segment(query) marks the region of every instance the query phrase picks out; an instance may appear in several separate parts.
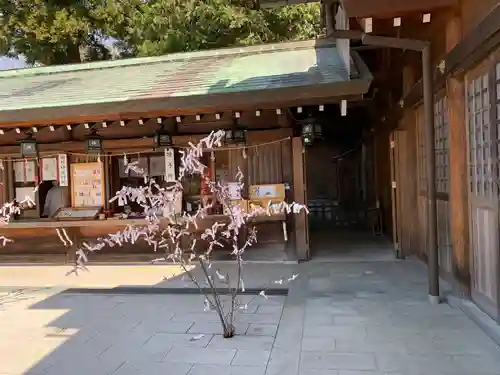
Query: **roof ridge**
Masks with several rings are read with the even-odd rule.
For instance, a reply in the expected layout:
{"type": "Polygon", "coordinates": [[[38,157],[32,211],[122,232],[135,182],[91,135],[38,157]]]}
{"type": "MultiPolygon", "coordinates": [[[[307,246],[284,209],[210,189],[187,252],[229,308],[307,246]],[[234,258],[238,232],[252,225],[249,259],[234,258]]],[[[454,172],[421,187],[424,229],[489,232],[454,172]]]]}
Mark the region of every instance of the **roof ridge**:
{"type": "Polygon", "coordinates": [[[27,68],[16,69],[0,71],[0,79],[5,78],[26,77],[42,75],[48,75],[69,72],[77,72],[89,70],[95,70],[115,68],[171,62],[176,62],[188,60],[195,60],[233,55],[252,54],[264,53],[316,47],[325,47],[331,45],[334,41],[327,39],[314,39],[310,40],[265,44],[250,46],[229,47],[225,48],[199,51],[174,53],[160,56],[145,57],[141,57],[72,64],[27,68]]]}

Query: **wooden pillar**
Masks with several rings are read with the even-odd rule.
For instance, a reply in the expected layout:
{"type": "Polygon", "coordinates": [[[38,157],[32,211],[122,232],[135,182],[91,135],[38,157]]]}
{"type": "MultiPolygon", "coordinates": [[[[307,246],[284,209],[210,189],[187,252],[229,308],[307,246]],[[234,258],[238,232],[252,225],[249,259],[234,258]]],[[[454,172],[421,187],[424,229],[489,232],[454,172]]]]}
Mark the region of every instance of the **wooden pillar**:
{"type": "MultiPolygon", "coordinates": [[[[446,83],[449,123],[449,141],[450,205],[451,239],[453,255],[453,275],[459,286],[468,288],[470,284],[469,237],[468,204],[468,184],[467,149],[467,127],[465,115],[465,84],[462,78],[449,77],[446,83]]],[[[453,14],[447,24],[446,31],[446,47],[448,53],[462,40],[462,28],[461,17],[457,14],[453,14]]]]}
{"type": "MultiPolygon", "coordinates": [[[[301,204],[307,204],[306,180],[305,163],[305,155],[303,151],[303,146],[300,137],[294,137],[292,141],[293,174],[293,193],[295,202],[301,204]]],[[[297,258],[300,260],[307,260],[309,257],[308,221],[307,216],[304,212],[295,215],[295,246],[297,258]]]]}
{"type": "Polygon", "coordinates": [[[104,172],[105,193],[104,202],[104,209],[109,211],[110,207],[111,191],[111,177],[110,179],[111,173],[111,157],[109,153],[105,153],[104,156],[104,160],[103,164],[104,172]]]}
{"type": "Polygon", "coordinates": [[[15,190],[14,167],[13,162],[10,157],[7,162],[5,184],[6,182],[7,186],[5,186],[6,198],[6,202],[10,202],[15,199],[15,190]]]}

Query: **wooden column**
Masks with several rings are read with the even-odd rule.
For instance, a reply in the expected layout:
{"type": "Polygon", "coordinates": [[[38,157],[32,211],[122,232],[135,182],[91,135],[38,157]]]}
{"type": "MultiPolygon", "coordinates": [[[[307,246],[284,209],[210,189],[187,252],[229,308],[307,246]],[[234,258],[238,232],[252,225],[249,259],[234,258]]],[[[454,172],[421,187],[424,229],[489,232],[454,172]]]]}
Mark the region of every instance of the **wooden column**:
{"type": "MultiPolygon", "coordinates": [[[[449,123],[449,140],[450,206],[451,238],[453,253],[453,275],[459,286],[468,288],[470,284],[469,238],[468,201],[468,188],[467,145],[467,125],[465,115],[465,84],[462,78],[449,77],[446,83],[449,123]]],[[[453,14],[448,22],[446,29],[446,51],[452,50],[462,39],[462,28],[461,17],[457,14],[453,14]]]]}
{"type": "Polygon", "coordinates": [[[6,198],[6,202],[10,202],[15,199],[15,186],[14,171],[14,167],[13,162],[10,157],[7,162],[6,169],[6,175],[5,182],[8,186],[5,186],[6,198]]]}
{"type": "MultiPolygon", "coordinates": [[[[307,197],[305,180],[305,155],[303,151],[303,146],[300,137],[294,137],[292,141],[293,173],[293,193],[295,202],[301,204],[307,204],[307,197]]],[[[307,260],[309,256],[308,219],[306,213],[302,212],[295,215],[295,246],[297,258],[300,260],[307,260]]]]}
{"type": "Polygon", "coordinates": [[[105,190],[104,205],[104,209],[109,211],[110,207],[111,191],[111,158],[109,154],[110,153],[104,153],[104,159],[103,163],[104,175],[105,190]]]}

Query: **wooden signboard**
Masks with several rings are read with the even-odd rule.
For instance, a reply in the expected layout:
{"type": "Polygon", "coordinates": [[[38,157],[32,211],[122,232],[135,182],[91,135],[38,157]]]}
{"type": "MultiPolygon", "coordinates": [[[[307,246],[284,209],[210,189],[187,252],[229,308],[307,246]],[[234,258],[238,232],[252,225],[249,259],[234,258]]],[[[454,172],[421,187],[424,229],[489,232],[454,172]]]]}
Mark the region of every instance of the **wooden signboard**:
{"type": "Polygon", "coordinates": [[[57,181],[58,179],[58,161],[56,157],[52,157],[50,158],[42,158],[41,161],[41,180],[44,181],[57,181]]]}
{"type": "Polygon", "coordinates": [[[98,162],[91,163],[77,163],[71,165],[71,187],[72,207],[102,207],[104,203],[104,176],[102,163],[98,162]]]}
{"type": "Polygon", "coordinates": [[[284,184],[268,184],[264,185],[250,185],[249,190],[249,195],[250,199],[254,200],[263,199],[273,199],[284,200],[285,196],[285,188],[284,184]]]}
{"type": "Polygon", "coordinates": [[[92,220],[96,219],[99,214],[101,210],[101,207],[70,207],[68,208],[61,208],[54,214],[52,218],[59,221],[86,220],[92,220]]]}
{"type": "MultiPolygon", "coordinates": [[[[269,184],[265,185],[250,185],[249,190],[249,212],[255,212],[259,211],[263,209],[267,211],[269,205],[278,205],[285,201],[285,188],[284,184],[269,184]]],[[[274,215],[279,213],[271,209],[270,214],[274,215]]],[[[261,215],[265,215],[265,213],[261,213],[261,215]]]]}
{"type": "Polygon", "coordinates": [[[31,183],[35,182],[36,170],[36,166],[35,161],[21,161],[17,162],[14,162],[14,174],[15,182],[27,183],[31,183]]]}

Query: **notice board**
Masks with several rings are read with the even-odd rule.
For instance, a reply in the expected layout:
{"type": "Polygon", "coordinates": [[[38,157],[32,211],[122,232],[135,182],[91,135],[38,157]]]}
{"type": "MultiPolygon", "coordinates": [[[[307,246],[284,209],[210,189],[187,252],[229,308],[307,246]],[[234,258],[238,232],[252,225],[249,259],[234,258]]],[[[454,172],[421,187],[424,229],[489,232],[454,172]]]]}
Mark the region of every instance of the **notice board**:
{"type": "Polygon", "coordinates": [[[72,207],[102,207],[104,204],[104,176],[102,163],[98,162],[94,162],[92,163],[77,163],[71,165],[71,179],[72,207]]]}

